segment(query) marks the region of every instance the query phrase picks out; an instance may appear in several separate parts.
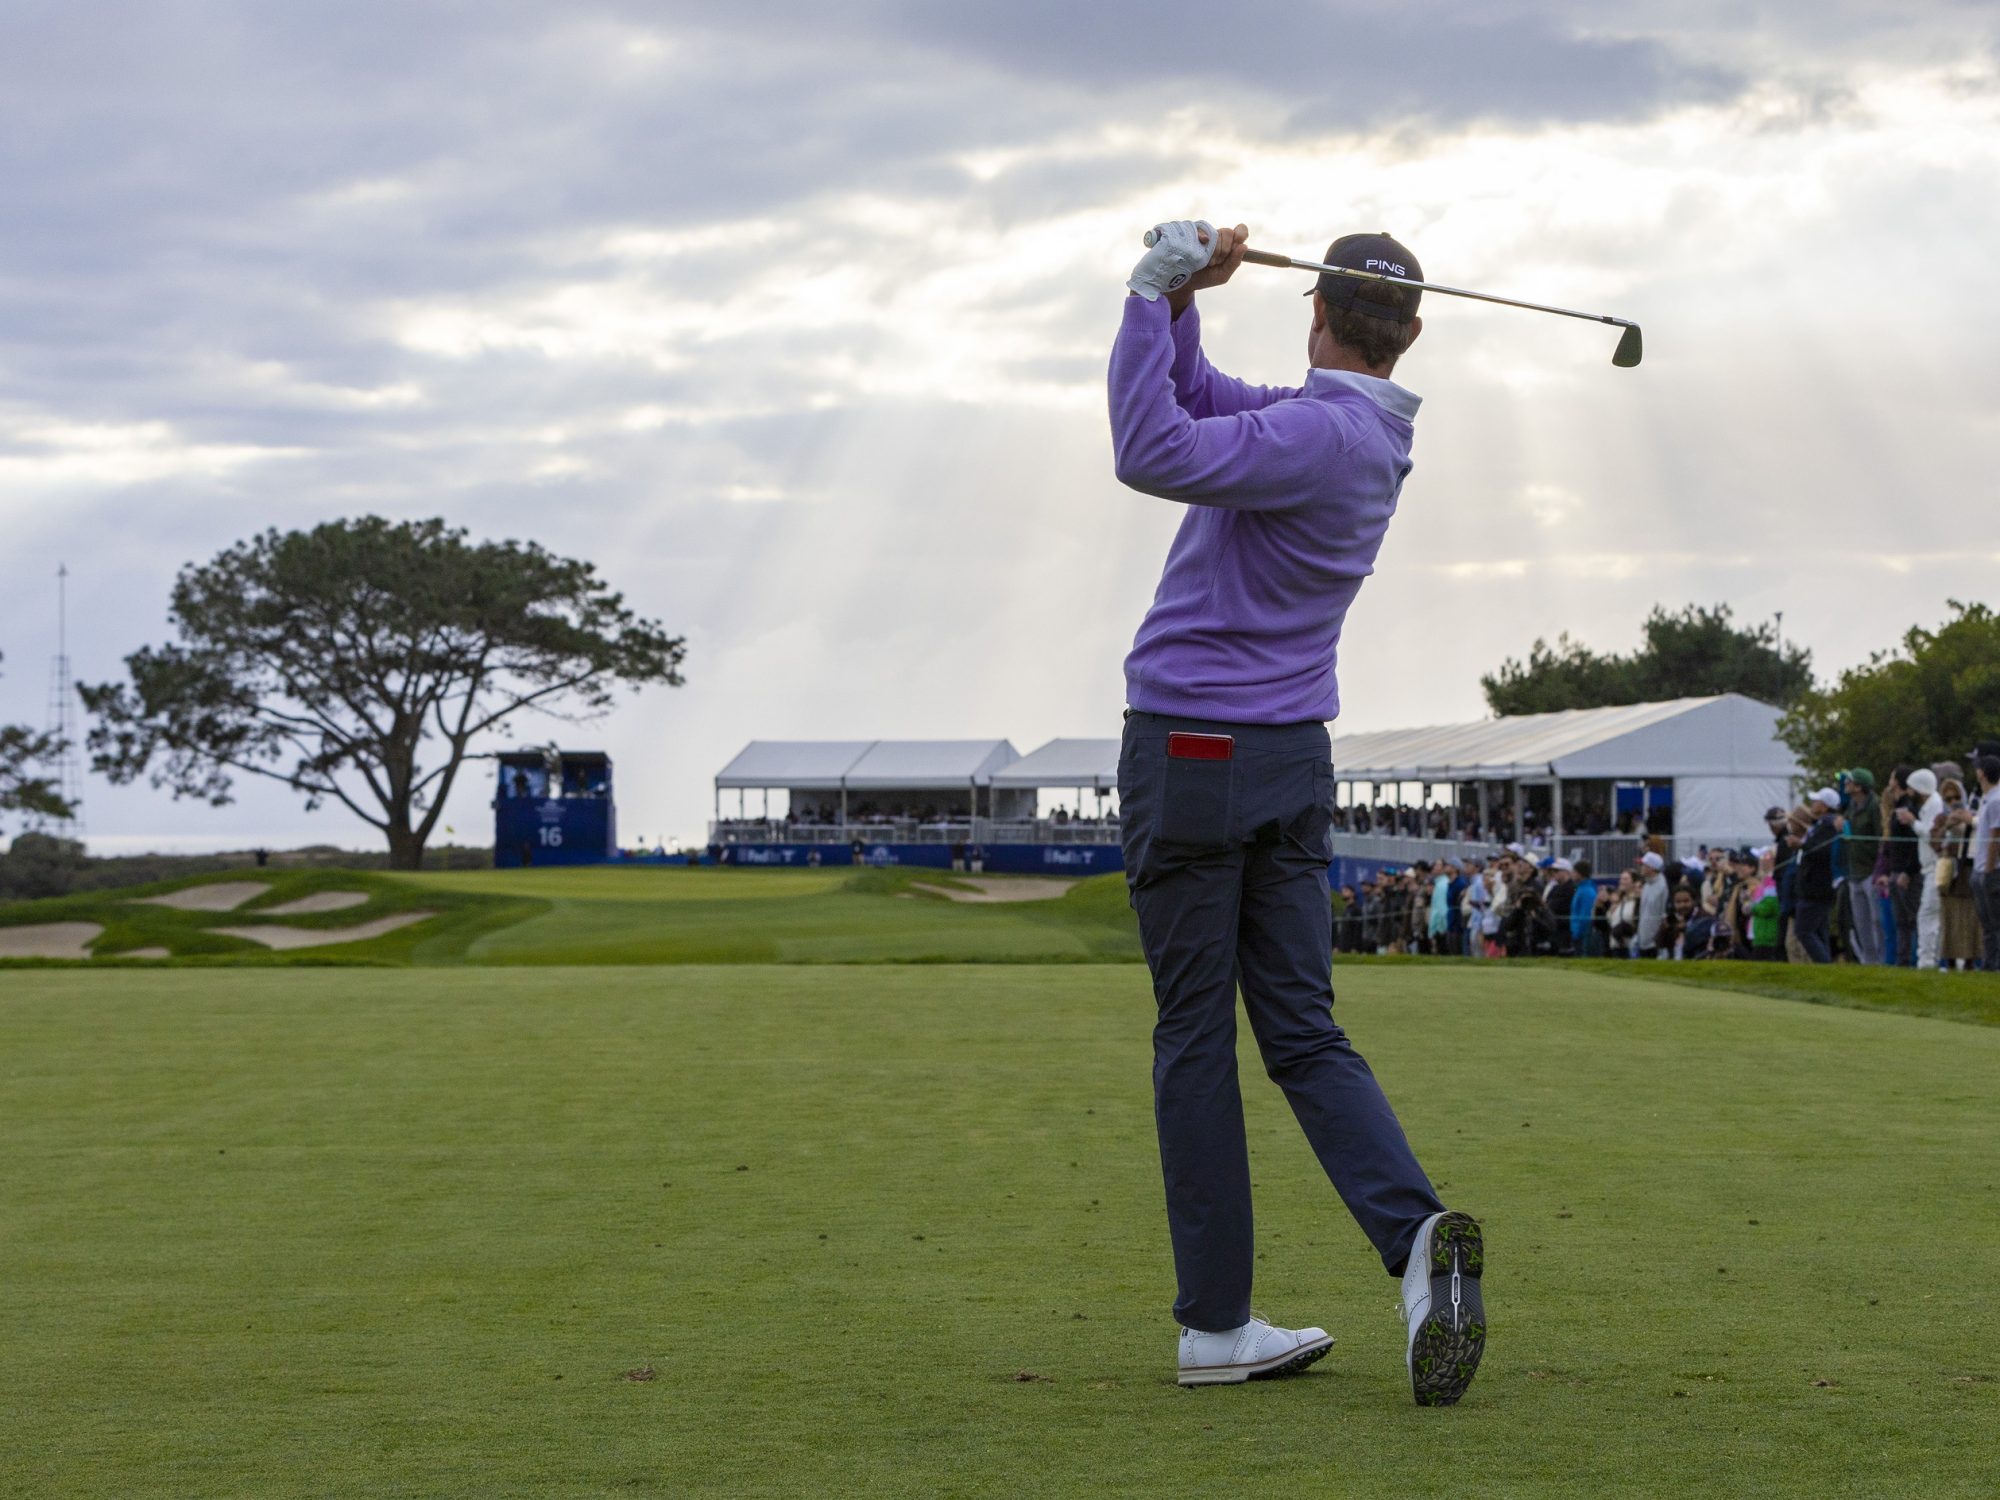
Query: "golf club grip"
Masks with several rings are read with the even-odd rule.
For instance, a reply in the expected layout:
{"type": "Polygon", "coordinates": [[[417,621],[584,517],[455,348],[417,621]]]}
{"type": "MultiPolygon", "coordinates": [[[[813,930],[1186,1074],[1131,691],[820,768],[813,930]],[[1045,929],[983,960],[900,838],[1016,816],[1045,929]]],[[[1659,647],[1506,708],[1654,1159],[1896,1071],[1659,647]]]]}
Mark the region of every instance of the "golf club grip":
{"type": "MultiPolygon", "coordinates": [[[[1292,264],[1291,258],[1277,253],[1247,249],[1244,253],[1244,260],[1256,264],[1281,268],[1289,268],[1292,264]]],[[[1154,230],[1147,230],[1141,238],[1145,248],[1151,248],[1157,241],[1158,236],[1154,230]]]]}

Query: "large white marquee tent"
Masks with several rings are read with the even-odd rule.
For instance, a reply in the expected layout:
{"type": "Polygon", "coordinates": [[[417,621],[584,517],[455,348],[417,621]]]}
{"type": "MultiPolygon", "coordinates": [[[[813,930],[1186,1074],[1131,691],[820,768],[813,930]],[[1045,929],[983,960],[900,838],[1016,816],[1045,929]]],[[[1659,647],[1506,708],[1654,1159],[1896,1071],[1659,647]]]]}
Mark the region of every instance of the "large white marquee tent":
{"type": "Polygon", "coordinates": [[[1552,786],[1558,810],[1565,782],[1671,783],[1676,836],[1720,842],[1745,839],[1762,828],[1765,808],[1788,803],[1802,768],[1776,733],[1780,710],[1740,695],[1727,694],[1627,706],[1497,718],[1473,723],[1335,736],[1333,754],[1337,776],[1345,783],[1476,785],[1482,799],[1499,784],[1509,784],[1516,798],[1524,786],[1552,786]]]}

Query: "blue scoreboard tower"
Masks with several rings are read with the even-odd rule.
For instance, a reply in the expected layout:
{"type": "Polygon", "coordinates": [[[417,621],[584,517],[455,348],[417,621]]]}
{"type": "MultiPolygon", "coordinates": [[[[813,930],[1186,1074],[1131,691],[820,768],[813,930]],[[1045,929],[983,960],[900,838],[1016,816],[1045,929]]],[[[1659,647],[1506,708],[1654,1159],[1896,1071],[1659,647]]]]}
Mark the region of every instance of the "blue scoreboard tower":
{"type": "Polygon", "coordinates": [[[548,750],[506,752],[498,756],[498,783],[496,787],[494,861],[496,868],[548,865],[573,865],[606,862],[616,853],[611,759],[604,753],[548,750]]]}

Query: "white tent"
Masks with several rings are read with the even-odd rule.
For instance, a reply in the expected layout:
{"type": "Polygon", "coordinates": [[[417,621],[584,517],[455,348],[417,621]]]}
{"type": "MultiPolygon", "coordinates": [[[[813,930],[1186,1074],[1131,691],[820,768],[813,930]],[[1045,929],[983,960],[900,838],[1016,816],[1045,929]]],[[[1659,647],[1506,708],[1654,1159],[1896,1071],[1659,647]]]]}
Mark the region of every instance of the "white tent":
{"type": "Polygon", "coordinates": [[[883,790],[927,790],[953,786],[990,785],[995,771],[1020,759],[1019,754],[1007,739],[950,741],[876,741],[845,773],[845,785],[850,789],[883,790]]]}
{"type": "Polygon", "coordinates": [[[848,771],[877,741],[811,742],[752,741],[714,778],[717,789],[760,789],[839,790],[848,771]]]}
{"type": "Polygon", "coordinates": [[[1118,739],[1055,739],[995,772],[992,779],[994,787],[1022,789],[1088,789],[1099,792],[1115,791],[1121,743],[1118,739]]]}
{"type": "Polygon", "coordinates": [[[1567,781],[1672,782],[1676,835],[1716,841],[1744,840],[1762,829],[1765,808],[1787,803],[1802,768],[1775,732],[1780,710],[1739,694],[1501,718],[1476,723],[1336,736],[1332,747],[1336,772],[1343,781],[1378,783],[1555,783],[1567,781]]]}
{"type": "Polygon", "coordinates": [[[963,794],[970,814],[980,788],[990,787],[995,772],[1021,758],[1009,740],[789,742],[753,740],[715,776],[718,820],[721,815],[721,793],[727,789],[764,791],[767,814],[771,789],[795,795],[800,792],[838,792],[841,806],[840,821],[846,823],[849,793],[963,794]]]}

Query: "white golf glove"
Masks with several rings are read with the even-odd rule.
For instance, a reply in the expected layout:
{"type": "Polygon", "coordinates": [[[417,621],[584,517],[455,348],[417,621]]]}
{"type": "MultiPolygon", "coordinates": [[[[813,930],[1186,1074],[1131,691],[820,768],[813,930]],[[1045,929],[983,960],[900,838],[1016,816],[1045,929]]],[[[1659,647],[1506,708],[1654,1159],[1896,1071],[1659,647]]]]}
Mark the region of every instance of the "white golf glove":
{"type": "Polygon", "coordinates": [[[1218,241],[1214,227],[1206,221],[1175,221],[1155,226],[1153,243],[1135,266],[1126,286],[1149,302],[1180,288],[1195,274],[1208,265],[1218,241]]]}

